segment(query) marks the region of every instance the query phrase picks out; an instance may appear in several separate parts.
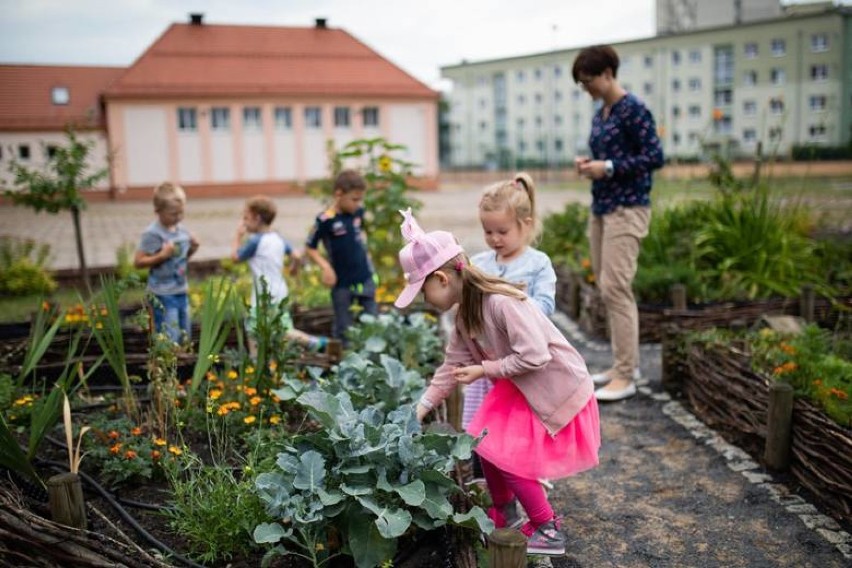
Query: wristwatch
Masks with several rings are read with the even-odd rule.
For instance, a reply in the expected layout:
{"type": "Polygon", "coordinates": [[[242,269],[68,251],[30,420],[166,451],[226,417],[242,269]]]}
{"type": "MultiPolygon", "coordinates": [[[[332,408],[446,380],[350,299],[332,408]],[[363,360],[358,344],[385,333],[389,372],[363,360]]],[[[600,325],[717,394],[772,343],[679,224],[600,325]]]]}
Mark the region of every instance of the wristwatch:
{"type": "Polygon", "coordinates": [[[606,178],[610,178],[613,177],[614,173],[614,166],[612,160],[605,160],[604,165],[606,178]]]}

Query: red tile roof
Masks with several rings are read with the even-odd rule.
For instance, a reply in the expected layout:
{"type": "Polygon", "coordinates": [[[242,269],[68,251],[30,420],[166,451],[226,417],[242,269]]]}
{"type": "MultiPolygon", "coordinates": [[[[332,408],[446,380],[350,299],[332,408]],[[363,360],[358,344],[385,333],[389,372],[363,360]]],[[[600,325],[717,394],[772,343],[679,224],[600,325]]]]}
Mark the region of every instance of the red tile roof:
{"type": "Polygon", "coordinates": [[[107,99],[121,98],[255,96],[260,95],[404,97],[409,98],[437,98],[438,94],[343,30],[332,28],[316,28],[173,24],[105,93],[107,99]]]}
{"type": "Polygon", "coordinates": [[[104,117],[101,111],[100,96],[107,88],[126,68],[112,67],[26,65],[0,65],[0,131],[36,130],[62,130],[71,122],[79,129],[104,129],[104,117]],[[70,101],[65,105],[57,105],[52,103],[52,91],[54,87],[67,87],[70,101]]]}

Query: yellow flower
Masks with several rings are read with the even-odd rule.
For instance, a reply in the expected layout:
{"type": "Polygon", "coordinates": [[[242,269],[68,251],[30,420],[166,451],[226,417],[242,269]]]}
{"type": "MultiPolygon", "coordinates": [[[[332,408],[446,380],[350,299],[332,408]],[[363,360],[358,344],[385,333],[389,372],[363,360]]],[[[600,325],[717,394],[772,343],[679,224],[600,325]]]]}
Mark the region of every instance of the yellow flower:
{"type": "Polygon", "coordinates": [[[247,366],[245,370],[246,374],[250,374],[254,373],[254,367],[252,366],[247,366]]]}
{"type": "Polygon", "coordinates": [[[229,370],[227,374],[227,378],[233,380],[237,379],[238,375],[236,371],[232,369],[230,370],[229,370]]]}
{"type": "Polygon", "coordinates": [[[251,424],[255,422],[256,421],[256,417],[254,416],[248,416],[243,419],[243,420],[245,424],[251,424]]]}
{"type": "Polygon", "coordinates": [[[209,398],[213,400],[216,400],[220,398],[222,394],[223,394],[221,390],[215,389],[214,389],[209,392],[209,398]]]}
{"type": "Polygon", "coordinates": [[[161,438],[155,438],[153,442],[155,444],[154,445],[162,447],[167,445],[167,441],[165,439],[161,438]]]}
{"type": "Polygon", "coordinates": [[[178,456],[182,455],[182,450],[176,446],[172,445],[173,446],[169,446],[168,451],[173,454],[173,455],[178,456]]]}
{"type": "Polygon", "coordinates": [[[378,161],[378,166],[380,171],[386,173],[390,171],[392,167],[392,159],[386,155],[382,155],[378,161]]]}
{"type": "Polygon", "coordinates": [[[214,382],[218,379],[217,378],[216,374],[211,371],[208,371],[206,375],[206,379],[210,382],[214,382]]]}
{"type": "Polygon", "coordinates": [[[281,417],[277,415],[274,415],[269,418],[269,423],[273,425],[277,425],[281,420],[281,417]]]}
{"type": "Polygon", "coordinates": [[[262,398],[257,396],[250,398],[250,404],[253,406],[257,406],[262,400],[262,398]]]}

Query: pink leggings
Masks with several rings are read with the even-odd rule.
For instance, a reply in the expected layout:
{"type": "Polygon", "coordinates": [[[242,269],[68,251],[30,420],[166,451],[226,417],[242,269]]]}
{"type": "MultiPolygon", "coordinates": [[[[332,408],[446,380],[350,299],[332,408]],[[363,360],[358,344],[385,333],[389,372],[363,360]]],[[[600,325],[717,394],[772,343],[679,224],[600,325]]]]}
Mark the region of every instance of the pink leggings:
{"type": "Polygon", "coordinates": [[[534,527],[551,520],[554,516],[553,509],[549,503],[544,489],[538,481],[524,478],[501,470],[492,463],[480,458],[484,475],[494,506],[499,508],[511,501],[513,497],[517,497],[534,527]]]}

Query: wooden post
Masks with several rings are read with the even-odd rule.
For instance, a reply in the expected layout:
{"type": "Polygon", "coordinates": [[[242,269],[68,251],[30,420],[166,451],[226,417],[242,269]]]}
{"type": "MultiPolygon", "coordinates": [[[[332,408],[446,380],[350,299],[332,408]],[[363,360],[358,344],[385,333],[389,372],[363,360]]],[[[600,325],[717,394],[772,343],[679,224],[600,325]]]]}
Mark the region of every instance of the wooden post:
{"type": "Polygon", "coordinates": [[[69,472],[52,476],[47,482],[51,515],[54,521],[67,526],[85,530],[87,527],[87,523],[84,500],[80,478],[78,474],[69,472]]]}
{"type": "Polygon", "coordinates": [[[790,384],[776,381],[770,385],[769,394],[769,402],[767,416],[767,430],[764,457],[767,467],[774,470],[781,471],[788,469],[790,461],[792,434],[793,389],[790,384]]]}
{"type": "Polygon", "coordinates": [[[661,385],[663,389],[671,394],[676,394],[680,392],[681,388],[681,378],[676,371],[672,358],[676,355],[674,345],[677,341],[680,332],[678,326],[673,323],[665,323],[662,327],[661,356],[661,385]]]}
{"type": "Polygon", "coordinates": [[[326,353],[328,357],[331,362],[335,363],[339,362],[342,358],[342,353],[343,349],[341,340],[335,339],[329,339],[326,348],[326,353]]]}
{"type": "Polygon", "coordinates": [[[526,556],[527,540],[523,533],[515,529],[501,528],[493,531],[488,538],[489,568],[524,568],[526,565],[526,556]]]}
{"type": "Polygon", "coordinates": [[[800,303],[800,316],[808,323],[814,322],[815,318],[815,296],[813,286],[809,285],[804,285],[801,290],[800,303]]]}
{"type": "Polygon", "coordinates": [[[687,300],[686,287],[682,284],[674,284],[671,288],[671,296],[673,309],[677,311],[685,311],[687,308],[687,300]]]}

